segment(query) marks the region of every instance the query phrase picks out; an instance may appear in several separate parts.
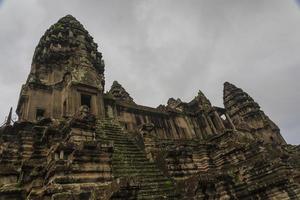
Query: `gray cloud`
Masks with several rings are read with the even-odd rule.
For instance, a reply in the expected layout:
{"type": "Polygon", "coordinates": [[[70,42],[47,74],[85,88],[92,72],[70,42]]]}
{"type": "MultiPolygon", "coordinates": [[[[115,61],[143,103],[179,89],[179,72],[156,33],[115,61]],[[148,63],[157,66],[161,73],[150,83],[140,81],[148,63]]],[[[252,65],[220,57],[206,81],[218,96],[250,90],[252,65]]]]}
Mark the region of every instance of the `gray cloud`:
{"type": "Polygon", "coordinates": [[[167,0],[163,1],[153,0],[116,0],[104,1],[54,0],[50,1],[40,0],[4,0],[0,5],[0,58],[1,62],[0,71],[0,120],[4,118],[10,106],[16,106],[20,88],[25,81],[30,68],[32,56],[39,39],[48,27],[66,14],[72,14],[84,25],[99,45],[99,50],[103,53],[106,65],[106,90],[110,87],[113,80],[118,80],[140,104],[155,106],[166,103],[169,97],[179,97],[186,101],[191,100],[200,88],[206,94],[215,105],[222,106],[223,81],[229,81],[244,89],[258,102],[266,113],[281,127],[284,137],[291,143],[300,143],[300,126],[299,122],[300,116],[300,86],[298,82],[300,78],[300,58],[298,54],[300,50],[300,11],[296,1],[290,0],[213,0],[209,1],[201,0],[176,1],[167,0]]]}

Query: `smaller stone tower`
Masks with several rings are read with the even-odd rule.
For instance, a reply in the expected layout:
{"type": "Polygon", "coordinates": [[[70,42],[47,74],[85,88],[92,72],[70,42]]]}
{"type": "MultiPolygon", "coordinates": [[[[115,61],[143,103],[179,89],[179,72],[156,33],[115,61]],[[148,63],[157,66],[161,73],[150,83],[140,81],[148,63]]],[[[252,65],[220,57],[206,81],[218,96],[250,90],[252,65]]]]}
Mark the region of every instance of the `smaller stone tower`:
{"type": "Polygon", "coordinates": [[[133,99],[129,94],[123,87],[121,84],[116,81],[114,81],[111,87],[111,88],[108,93],[115,99],[120,101],[124,101],[130,103],[134,103],[134,100],[133,99]]]}
{"type": "Polygon", "coordinates": [[[287,144],[283,138],[280,133],[280,129],[278,127],[274,122],[270,120],[268,116],[261,110],[259,105],[245,92],[241,89],[230,83],[226,82],[224,84],[224,95],[223,97],[225,109],[226,109],[234,124],[237,128],[241,125],[246,123],[249,126],[251,133],[255,135],[258,139],[262,140],[267,143],[278,144],[287,144]]]}
{"type": "Polygon", "coordinates": [[[89,34],[85,29],[82,24],[71,15],[67,15],[59,20],[56,24],[52,25],[45,33],[40,40],[35,50],[32,62],[31,70],[26,83],[22,87],[17,109],[17,113],[21,121],[34,121],[43,118],[52,118],[57,119],[62,117],[75,115],[83,105],[88,106],[91,113],[98,117],[103,116],[104,109],[103,100],[104,78],[104,63],[102,59],[102,54],[97,51],[97,45],[89,34]]]}

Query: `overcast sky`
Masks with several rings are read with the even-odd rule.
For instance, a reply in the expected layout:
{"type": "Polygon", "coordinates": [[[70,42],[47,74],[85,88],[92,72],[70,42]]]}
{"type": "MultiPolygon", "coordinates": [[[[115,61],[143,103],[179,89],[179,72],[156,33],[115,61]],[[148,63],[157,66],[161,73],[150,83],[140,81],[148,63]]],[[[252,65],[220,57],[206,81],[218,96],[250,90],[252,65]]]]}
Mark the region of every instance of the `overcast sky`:
{"type": "Polygon", "coordinates": [[[185,101],[189,101],[196,95],[198,90],[202,90],[215,106],[223,106],[223,82],[228,81],[245,90],[259,103],[265,112],[281,129],[283,135],[288,142],[294,144],[300,144],[300,12],[300,8],[296,0],[171,0],[111,0],[107,1],[93,0],[0,0],[0,122],[4,121],[10,106],[16,107],[21,86],[25,81],[29,72],[34,49],[41,37],[48,27],[67,14],[71,14],[81,22],[94,38],[103,54],[106,65],[105,71],[106,79],[106,90],[108,90],[113,80],[118,80],[127,90],[137,103],[155,107],[161,104],[166,104],[169,97],[180,98],[185,101]]]}

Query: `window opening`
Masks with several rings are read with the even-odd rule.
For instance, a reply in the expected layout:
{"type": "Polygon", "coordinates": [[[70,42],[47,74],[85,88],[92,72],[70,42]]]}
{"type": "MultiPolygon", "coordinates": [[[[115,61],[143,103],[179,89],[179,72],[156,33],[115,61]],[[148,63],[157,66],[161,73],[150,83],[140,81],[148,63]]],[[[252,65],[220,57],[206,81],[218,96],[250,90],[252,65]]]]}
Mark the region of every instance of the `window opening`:
{"type": "Polygon", "coordinates": [[[45,113],[45,110],[43,109],[39,109],[39,107],[36,111],[36,120],[39,120],[43,118],[45,113]]]}
{"type": "Polygon", "coordinates": [[[83,94],[81,94],[81,106],[85,105],[89,107],[90,109],[91,107],[91,95],[83,94]]]}

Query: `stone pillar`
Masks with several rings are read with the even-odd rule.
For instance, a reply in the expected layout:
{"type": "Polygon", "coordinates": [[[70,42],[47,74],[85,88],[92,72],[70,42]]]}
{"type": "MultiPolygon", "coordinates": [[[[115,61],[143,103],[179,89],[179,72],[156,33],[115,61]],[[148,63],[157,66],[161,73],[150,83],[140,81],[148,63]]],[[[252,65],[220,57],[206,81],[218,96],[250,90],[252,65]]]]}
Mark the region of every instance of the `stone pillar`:
{"type": "Polygon", "coordinates": [[[209,115],[208,117],[208,121],[210,125],[210,126],[212,129],[214,134],[217,134],[217,131],[209,115]]]}
{"type": "Polygon", "coordinates": [[[219,113],[218,115],[217,111],[214,111],[213,113],[216,119],[217,125],[217,127],[218,125],[220,129],[223,130],[225,129],[225,127],[222,120],[220,118],[219,113]]]}
{"type": "Polygon", "coordinates": [[[208,121],[205,115],[203,114],[202,113],[201,118],[203,118],[205,122],[205,129],[203,134],[202,132],[202,138],[203,136],[204,135],[209,135],[213,134],[212,129],[211,129],[208,121]]]}
{"type": "Polygon", "coordinates": [[[186,122],[187,126],[187,135],[191,137],[192,138],[198,137],[197,136],[193,128],[194,127],[192,121],[189,117],[185,116],[185,118],[184,118],[186,122]]]}
{"type": "Polygon", "coordinates": [[[113,118],[114,117],[114,113],[113,109],[109,104],[107,107],[107,115],[109,118],[113,118]]]}
{"type": "Polygon", "coordinates": [[[54,154],[54,159],[57,160],[59,159],[59,156],[57,152],[54,154]]]}
{"type": "Polygon", "coordinates": [[[235,126],[232,121],[230,117],[227,112],[225,114],[226,118],[230,124],[233,130],[236,130],[235,126]]]}
{"type": "Polygon", "coordinates": [[[103,96],[104,96],[102,91],[99,95],[100,99],[99,98],[100,102],[99,106],[100,108],[100,112],[99,115],[100,113],[99,118],[101,119],[105,118],[105,111],[104,100],[103,96]]]}
{"type": "Polygon", "coordinates": [[[64,151],[62,149],[60,152],[59,159],[64,159],[64,151]]]}

